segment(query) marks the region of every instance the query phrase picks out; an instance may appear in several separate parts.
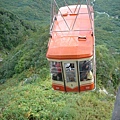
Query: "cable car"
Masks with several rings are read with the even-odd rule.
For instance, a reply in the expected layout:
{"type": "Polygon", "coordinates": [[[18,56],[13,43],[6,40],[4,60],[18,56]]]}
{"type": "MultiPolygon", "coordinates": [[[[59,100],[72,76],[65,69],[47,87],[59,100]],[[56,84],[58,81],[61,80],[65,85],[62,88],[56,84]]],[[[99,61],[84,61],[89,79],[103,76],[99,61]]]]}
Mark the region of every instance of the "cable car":
{"type": "Polygon", "coordinates": [[[86,4],[81,4],[78,2],[79,4],[70,5],[66,4],[65,6],[61,7],[57,4],[56,0],[55,0],[51,2],[52,10],[52,18],[50,30],[50,36],[48,44],[48,48],[47,51],[46,56],[50,64],[50,69],[52,81],[52,88],[55,90],[67,92],[78,92],[94,90],[96,86],[96,79],[95,50],[95,46],[94,25],[94,15],[93,8],[89,3],[91,2],[87,1],[86,4]]]}

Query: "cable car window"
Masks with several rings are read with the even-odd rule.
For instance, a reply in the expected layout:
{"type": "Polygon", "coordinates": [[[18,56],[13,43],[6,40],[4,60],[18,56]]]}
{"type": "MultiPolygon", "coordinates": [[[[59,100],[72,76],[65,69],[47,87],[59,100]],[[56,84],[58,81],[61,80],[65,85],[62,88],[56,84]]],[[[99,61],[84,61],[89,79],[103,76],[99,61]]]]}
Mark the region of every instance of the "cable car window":
{"type": "Polygon", "coordinates": [[[50,61],[50,69],[52,77],[52,80],[61,81],[62,81],[62,70],[61,63],[60,62],[56,62],[52,61],[51,63],[50,61]]]}
{"type": "Polygon", "coordinates": [[[80,76],[80,81],[85,81],[94,79],[93,78],[93,71],[92,60],[87,60],[85,61],[80,61],[79,64],[79,68],[80,72],[79,70],[80,76]]]}
{"type": "Polygon", "coordinates": [[[65,66],[66,80],[68,82],[76,82],[76,78],[75,73],[76,73],[75,69],[74,65],[75,67],[74,63],[65,63],[65,65],[63,66],[65,66]]]}

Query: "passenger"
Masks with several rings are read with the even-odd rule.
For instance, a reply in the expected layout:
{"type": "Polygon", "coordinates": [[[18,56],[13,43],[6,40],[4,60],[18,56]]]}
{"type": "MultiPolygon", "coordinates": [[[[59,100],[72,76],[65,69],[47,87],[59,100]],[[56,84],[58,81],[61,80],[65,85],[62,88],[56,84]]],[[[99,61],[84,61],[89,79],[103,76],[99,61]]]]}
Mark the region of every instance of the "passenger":
{"type": "Polygon", "coordinates": [[[62,82],[62,78],[61,67],[60,62],[58,62],[57,61],[56,66],[57,72],[56,70],[57,74],[57,80],[61,80],[62,82]]]}
{"type": "Polygon", "coordinates": [[[93,73],[90,71],[86,71],[88,72],[83,72],[81,76],[81,81],[93,80],[93,73]]]}
{"type": "Polygon", "coordinates": [[[57,69],[55,65],[57,64],[55,63],[53,63],[51,67],[52,79],[53,80],[57,80],[57,71],[56,73],[57,69]]]}
{"type": "Polygon", "coordinates": [[[84,61],[82,66],[82,70],[80,72],[80,80],[83,81],[87,79],[87,73],[89,70],[90,69],[89,64],[87,61],[84,61]]]}
{"type": "Polygon", "coordinates": [[[75,82],[75,75],[74,70],[73,72],[72,70],[68,72],[67,75],[67,82],[75,82]]]}
{"type": "Polygon", "coordinates": [[[75,82],[75,72],[71,70],[70,73],[70,80],[71,82],[75,82]]]}
{"type": "Polygon", "coordinates": [[[75,80],[75,74],[74,67],[74,63],[67,63],[65,67],[66,67],[66,70],[67,82],[74,82],[75,80]]]}
{"type": "Polygon", "coordinates": [[[80,72],[80,80],[83,81],[87,79],[87,72],[80,72]]]}
{"type": "Polygon", "coordinates": [[[59,62],[57,62],[55,66],[57,70],[58,73],[61,73],[61,67],[59,62]]]}
{"type": "Polygon", "coordinates": [[[65,68],[69,68],[71,71],[74,67],[74,63],[70,63],[70,65],[65,68]]]}
{"type": "Polygon", "coordinates": [[[82,71],[86,71],[89,70],[89,66],[88,62],[84,61],[82,68],[82,71]]]}
{"type": "Polygon", "coordinates": [[[70,67],[73,68],[74,68],[74,63],[70,63],[70,67]]]}
{"type": "Polygon", "coordinates": [[[87,74],[87,80],[92,80],[93,78],[93,73],[90,71],[88,71],[87,74]]]}

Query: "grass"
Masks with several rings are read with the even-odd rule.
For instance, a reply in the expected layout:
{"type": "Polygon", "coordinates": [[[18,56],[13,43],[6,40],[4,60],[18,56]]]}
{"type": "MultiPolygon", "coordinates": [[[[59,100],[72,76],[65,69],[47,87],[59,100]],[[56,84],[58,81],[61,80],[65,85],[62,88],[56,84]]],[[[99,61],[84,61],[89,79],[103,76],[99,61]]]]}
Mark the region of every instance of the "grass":
{"type": "Polygon", "coordinates": [[[26,84],[21,86],[20,84],[16,86],[10,86],[0,91],[0,119],[3,120],[23,120],[21,119],[28,120],[69,120],[110,120],[111,118],[114,101],[114,98],[110,97],[106,95],[95,92],[74,93],[66,93],[55,91],[51,88],[51,82],[49,77],[48,76],[47,80],[43,81],[38,78],[36,81],[31,84],[26,84]]]}
{"type": "MultiPolygon", "coordinates": [[[[25,84],[21,84],[25,77],[30,78],[33,73],[28,70],[28,71],[18,74],[14,75],[11,79],[7,80],[4,84],[0,85],[0,119],[3,120],[109,120],[111,119],[114,102],[115,98],[98,92],[96,91],[92,92],[76,93],[66,93],[55,91],[51,88],[51,82],[49,77],[45,77],[45,72],[48,73],[47,68],[40,71],[38,76],[37,77],[36,81],[31,81],[25,84]]],[[[10,11],[16,15],[21,19],[28,21],[37,26],[42,24],[44,25],[49,23],[49,7],[49,3],[43,2],[36,0],[37,2],[30,1],[26,0],[21,2],[20,0],[15,1],[11,2],[2,0],[1,3],[1,7],[6,9],[10,11]],[[47,3],[48,5],[43,5],[47,3]]],[[[112,44],[114,48],[119,48],[117,43],[119,43],[119,37],[115,37],[119,35],[119,22],[113,18],[110,19],[103,17],[97,15],[95,20],[96,28],[96,36],[97,44],[100,45],[105,43],[110,48],[112,44]],[[106,30],[112,30],[114,34],[111,34],[111,31],[106,30]]],[[[46,46],[47,42],[44,41],[49,39],[45,37],[48,32],[41,28],[39,32],[39,36],[37,35],[38,33],[34,33],[31,35],[34,39],[28,42],[23,50],[24,55],[28,55],[32,56],[33,51],[29,48],[29,42],[31,47],[36,51],[40,51],[41,49],[44,53],[45,47],[43,50],[42,46],[46,46]],[[39,41],[38,46],[32,42],[32,41],[37,40],[39,41]],[[28,50],[32,54],[26,54],[28,50]]],[[[42,64],[46,64],[46,59],[43,59],[45,55],[41,53],[37,59],[37,60],[41,60],[42,64]]],[[[16,49],[24,48],[24,44],[23,47],[19,47],[16,49]]],[[[27,62],[28,61],[25,56],[23,56],[27,62]]],[[[35,57],[37,53],[31,58],[35,58],[35,57]]],[[[23,62],[17,62],[21,65],[23,62]]],[[[35,63],[36,59],[32,62],[35,63]]],[[[96,9],[95,11],[100,11],[96,9]]],[[[10,63],[14,64],[13,62],[10,63]]]]}

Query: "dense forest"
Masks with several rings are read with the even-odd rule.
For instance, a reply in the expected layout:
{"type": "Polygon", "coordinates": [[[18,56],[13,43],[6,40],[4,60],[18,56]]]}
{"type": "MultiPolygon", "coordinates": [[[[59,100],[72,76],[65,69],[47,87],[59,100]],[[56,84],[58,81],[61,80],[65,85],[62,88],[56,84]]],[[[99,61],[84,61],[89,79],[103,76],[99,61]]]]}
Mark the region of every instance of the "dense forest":
{"type": "MultiPolygon", "coordinates": [[[[49,65],[47,60],[45,56],[47,48],[47,44],[49,37],[50,5],[50,1],[44,0],[5,0],[1,0],[0,9],[0,97],[0,119],[5,120],[7,119],[12,120],[12,119],[19,120],[23,119],[36,120],[89,120],[108,120],[111,118],[114,101],[115,100],[114,96],[117,90],[120,85],[120,24],[120,7],[119,9],[120,1],[118,0],[91,0],[92,5],[94,6],[95,18],[95,26],[96,48],[96,62],[97,86],[96,90],[92,92],[78,93],[66,93],[68,94],[53,91],[51,87],[51,80],[49,72],[49,65]],[[97,91],[105,87],[109,94],[102,94],[97,91]]],[[[69,0],[69,4],[73,4],[73,0],[69,0]]],[[[58,2],[62,7],[62,2],[58,0],[58,2]]]]}

